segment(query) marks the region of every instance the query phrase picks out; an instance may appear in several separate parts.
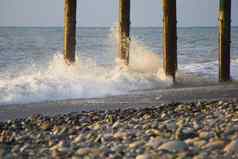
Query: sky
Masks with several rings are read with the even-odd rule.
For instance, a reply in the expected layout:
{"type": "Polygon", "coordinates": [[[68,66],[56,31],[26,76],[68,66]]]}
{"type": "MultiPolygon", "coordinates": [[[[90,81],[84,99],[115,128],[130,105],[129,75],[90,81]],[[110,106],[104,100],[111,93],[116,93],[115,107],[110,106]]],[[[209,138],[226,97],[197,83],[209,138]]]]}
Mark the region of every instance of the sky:
{"type": "MultiPolygon", "coordinates": [[[[64,0],[0,0],[0,26],[63,26],[64,8],[64,0]]],[[[217,26],[218,16],[218,4],[219,0],[177,0],[178,10],[178,26],[217,26]]],[[[118,4],[119,0],[78,0],[77,17],[77,26],[110,26],[114,25],[117,21],[118,11],[118,4]]],[[[163,14],[162,9],[162,0],[131,0],[131,20],[132,26],[162,26],[162,18],[163,14]]],[[[238,26],[238,0],[232,0],[232,26],[238,26]]]]}

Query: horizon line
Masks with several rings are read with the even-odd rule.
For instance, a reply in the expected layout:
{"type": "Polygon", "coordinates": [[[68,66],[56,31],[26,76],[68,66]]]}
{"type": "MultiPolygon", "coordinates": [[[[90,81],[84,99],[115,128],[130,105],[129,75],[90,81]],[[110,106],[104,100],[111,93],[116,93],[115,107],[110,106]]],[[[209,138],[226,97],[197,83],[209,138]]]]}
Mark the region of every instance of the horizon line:
{"type": "MultiPolygon", "coordinates": [[[[31,25],[33,26],[29,25],[30,26],[26,25],[27,26],[21,25],[17,26],[11,25],[3,25],[1,26],[0,24],[0,27],[24,27],[28,28],[26,27],[39,28],[54,28],[59,27],[57,28],[62,28],[65,26],[43,26],[31,25]]],[[[185,28],[200,27],[208,28],[211,27],[220,27],[217,25],[207,25],[209,26],[203,25],[196,25],[198,26],[194,25],[195,26],[190,25],[192,26],[177,26],[177,28],[185,28]]],[[[75,26],[78,28],[110,28],[115,26],[75,26]]],[[[163,28],[163,26],[131,26],[131,28],[163,28]]],[[[231,25],[231,27],[238,27],[238,25],[231,25]]]]}

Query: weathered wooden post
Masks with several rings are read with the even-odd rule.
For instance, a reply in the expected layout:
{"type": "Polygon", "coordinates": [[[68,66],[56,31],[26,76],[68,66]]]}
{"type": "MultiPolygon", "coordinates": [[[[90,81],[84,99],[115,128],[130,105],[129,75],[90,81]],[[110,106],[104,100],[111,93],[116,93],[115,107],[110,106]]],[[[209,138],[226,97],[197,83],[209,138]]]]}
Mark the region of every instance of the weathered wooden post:
{"type": "Polygon", "coordinates": [[[163,0],[163,10],[164,14],[163,19],[163,62],[165,75],[168,76],[172,77],[175,82],[175,78],[177,67],[177,17],[176,19],[177,13],[176,4],[176,0],[163,0]]]}
{"type": "Polygon", "coordinates": [[[230,52],[231,34],[231,0],[220,0],[219,19],[219,80],[222,82],[231,80],[230,79],[230,52]]]}
{"type": "Polygon", "coordinates": [[[65,0],[64,17],[64,56],[66,63],[70,64],[71,63],[75,62],[75,57],[76,39],[76,16],[77,4],[77,0],[65,0]]]}
{"type": "Polygon", "coordinates": [[[129,59],[130,41],[130,0],[119,0],[120,2],[119,7],[119,31],[118,56],[120,63],[124,65],[128,65],[129,63],[129,59]]]}

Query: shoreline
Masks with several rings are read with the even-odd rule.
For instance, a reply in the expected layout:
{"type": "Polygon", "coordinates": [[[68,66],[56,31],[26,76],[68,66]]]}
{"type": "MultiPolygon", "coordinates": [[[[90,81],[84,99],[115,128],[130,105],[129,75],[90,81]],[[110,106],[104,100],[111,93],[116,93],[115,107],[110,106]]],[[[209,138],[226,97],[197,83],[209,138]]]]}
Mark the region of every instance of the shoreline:
{"type": "Polygon", "coordinates": [[[138,92],[129,95],[113,96],[104,98],[92,99],[79,99],[18,105],[8,105],[0,107],[0,158],[43,158],[102,159],[170,159],[174,158],[185,159],[225,159],[227,158],[234,159],[238,158],[238,85],[235,83],[223,83],[225,84],[158,90],[150,90],[138,92]]]}
{"type": "Polygon", "coordinates": [[[4,121],[17,119],[24,118],[30,116],[34,114],[40,114],[44,115],[51,116],[74,112],[90,111],[111,110],[119,109],[138,108],[149,108],[155,106],[159,104],[182,103],[188,103],[202,101],[229,100],[234,99],[238,99],[238,83],[225,83],[223,84],[219,84],[200,86],[189,87],[189,86],[182,88],[180,87],[176,88],[172,88],[157,90],[147,90],[135,92],[131,94],[127,95],[112,96],[103,98],[85,99],[74,99],[54,101],[44,102],[38,103],[20,104],[4,105],[0,106],[0,121],[4,121]]]}

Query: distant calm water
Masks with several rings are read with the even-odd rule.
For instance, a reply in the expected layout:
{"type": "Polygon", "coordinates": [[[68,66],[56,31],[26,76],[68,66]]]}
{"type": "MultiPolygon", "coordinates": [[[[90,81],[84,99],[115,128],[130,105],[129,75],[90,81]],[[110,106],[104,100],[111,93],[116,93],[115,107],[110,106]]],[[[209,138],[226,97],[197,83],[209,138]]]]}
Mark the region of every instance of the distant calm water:
{"type": "MultiPolygon", "coordinates": [[[[165,80],[161,74],[156,71],[162,69],[162,28],[133,28],[132,33],[131,56],[131,68],[127,71],[121,71],[117,69],[115,65],[116,47],[116,38],[115,31],[111,28],[79,28],[77,36],[77,51],[78,59],[75,65],[70,67],[64,65],[62,54],[63,46],[63,28],[40,28],[18,27],[0,27],[0,104],[37,102],[42,101],[75,98],[89,98],[128,93],[135,90],[159,88],[168,87],[171,83],[169,80],[165,80]]],[[[218,28],[206,27],[201,28],[195,27],[193,28],[178,28],[178,54],[179,66],[178,79],[184,81],[195,81],[199,78],[200,81],[217,81],[218,65],[217,61],[218,55],[218,28]]],[[[234,79],[238,79],[238,28],[232,28],[232,75],[234,79]]]]}

